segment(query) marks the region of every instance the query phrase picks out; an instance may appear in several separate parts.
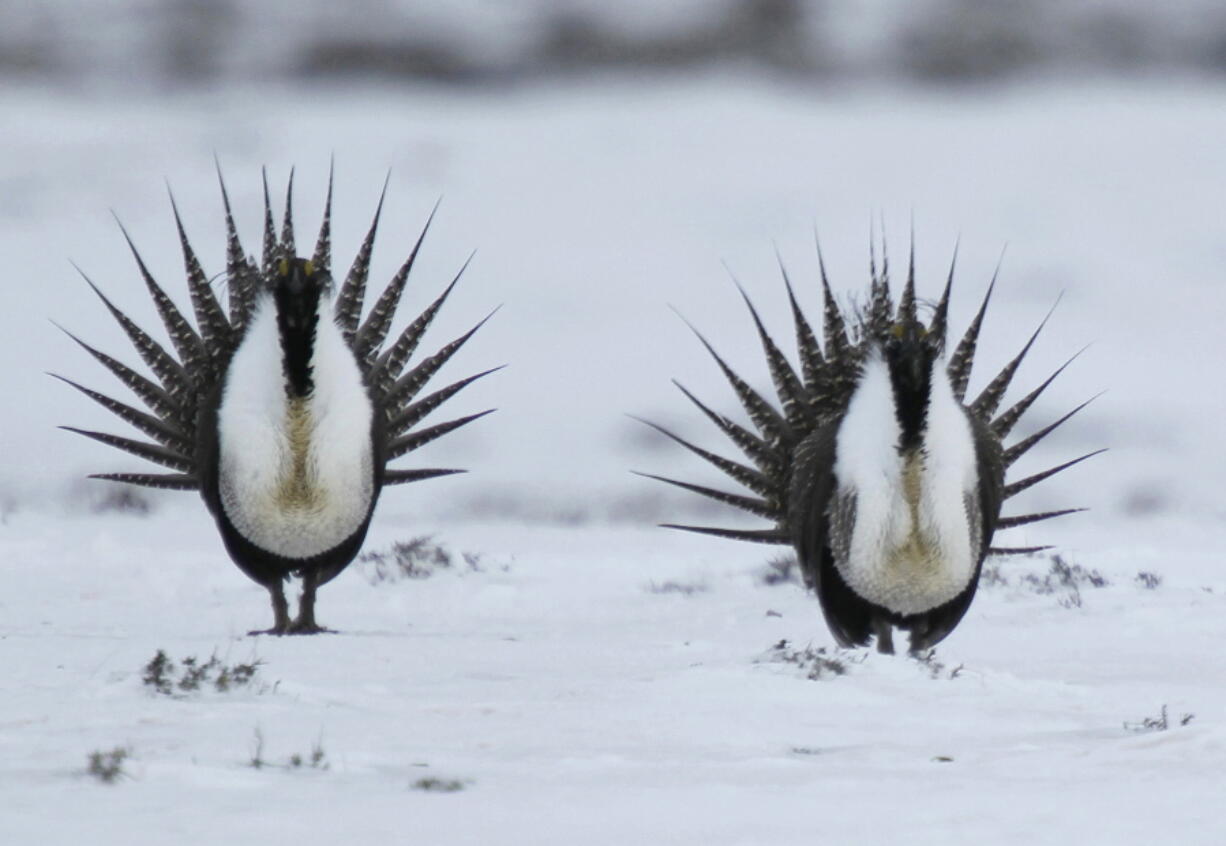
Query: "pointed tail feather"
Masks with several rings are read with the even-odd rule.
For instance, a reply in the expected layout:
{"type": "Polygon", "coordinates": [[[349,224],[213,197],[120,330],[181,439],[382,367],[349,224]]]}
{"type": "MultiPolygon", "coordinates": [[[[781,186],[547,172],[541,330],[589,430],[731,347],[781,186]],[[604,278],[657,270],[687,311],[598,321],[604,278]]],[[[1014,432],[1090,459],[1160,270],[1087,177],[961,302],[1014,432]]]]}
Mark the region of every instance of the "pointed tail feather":
{"type": "Polygon", "coordinates": [[[396,312],[409,275],[415,263],[418,252],[430,227],[438,207],[436,203],[408,257],[387,286],[356,333],[354,344],[355,354],[361,362],[383,344],[396,312]]]}
{"type": "Polygon", "coordinates": [[[224,210],[227,243],[226,250],[226,271],[228,291],[229,320],[236,333],[241,334],[252,308],[258,284],[258,273],[250,264],[241,243],[232,213],[231,205],[219,162],[215,156],[215,161],[224,210]]]}
{"type": "Polygon", "coordinates": [[[1060,510],[1027,514],[1000,518],[996,524],[996,530],[1001,531],[1011,528],[1030,524],[1074,513],[1085,511],[1085,508],[1069,508],[1060,510]]]}
{"type": "Polygon", "coordinates": [[[962,403],[971,372],[979,334],[988,305],[996,283],[996,276],[994,275],[978,311],[948,362],[947,371],[955,397],[962,403]]]}
{"type": "Polygon", "coordinates": [[[801,371],[806,389],[812,392],[819,383],[824,366],[824,358],[813,331],[802,311],[796,298],[794,290],[781,256],[776,253],[778,261],[788,295],[796,333],[796,341],[801,364],[801,371]]]}
{"type": "Polygon", "coordinates": [[[445,346],[432,356],[422,361],[415,367],[393,382],[384,395],[382,400],[388,408],[399,409],[412,400],[431,377],[496,313],[496,309],[468,331],[445,346]]]}
{"type": "Polygon", "coordinates": [[[827,361],[842,366],[851,359],[851,347],[842,315],[831,290],[819,247],[819,262],[824,302],[824,329],[825,357],[827,361]]]}
{"type": "Polygon", "coordinates": [[[792,434],[789,426],[780,413],[730,368],[698,330],[687,324],[712,357],[733,389],[753,424],[772,446],[779,447],[790,441],[792,434]]]}
{"type": "Polygon", "coordinates": [[[266,168],[262,168],[263,195],[264,201],[264,219],[261,268],[264,275],[268,277],[272,275],[278,251],[278,244],[275,230],[266,168]]]}
{"type": "Polygon", "coordinates": [[[427,396],[405,407],[398,413],[392,416],[388,423],[388,437],[397,437],[417,424],[458,392],[473,382],[485,376],[502,369],[506,365],[490,369],[458,381],[427,396]]]}
{"type": "Polygon", "coordinates": [[[186,473],[194,472],[194,462],[189,458],[173,450],[124,437],[67,426],[60,426],[59,428],[85,436],[158,464],[186,473]]]}
{"type": "Polygon", "coordinates": [[[200,485],[199,481],[195,476],[187,474],[148,474],[126,473],[107,473],[105,474],[91,474],[88,478],[112,481],[154,488],[189,491],[199,489],[200,485]]]}
{"type": "Polygon", "coordinates": [[[51,376],[73,387],[145,434],[159,441],[162,445],[186,456],[191,456],[194,451],[194,446],[186,434],[169,423],[79,384],[60,375],[51,372],[51,376]]]}
{"type": "Polygon", "coordinates": [[[139,271],[154,302],[160,318],[187,373],[193,380],[197,379],[207,365],[207,357],[202,339],[162,288],[151,275],[133,241],[123,224],[116,218],[117,223],[138,266],[139,271]]]}
{"type": "Polygon", "coordinates": [[[1008,436],[1020,418],[1031,406],[1054,380],[1079,356],[1089,347],[1084,347],[1068,359],[1041,384],[1003,413],[990,424],[993,433],[1001,440],[1008,436]]]}
{"type": "Polygon", "coordinates": [[[191,390],[191,381],[181,365],[171,357],[161,345],[139,327],[123,312],[115,306],[111,302],[91,280],[78,267],[78,271],[122,328],[142,359],[156,375],[168,393],[177,400],[191,390]]]}
{"type": "Polygon", "coordinates": [[[1055,310],[1055,303],[1018,354],[1008,363],[971,404],[970,409],[982,419],[990,420],[995,413],[1018,368],[1055,310]]]}
{"type": "Polygon", "coordinates": [[[1100,394],[1085,401],[1052,423],[1023,440],[1005,450],[1003,454],[1003,461],[1006,468],[1012,465],[1023,455],[1052,432],[1096,399],[1100,394]]]}
{"type": "Polygon", "coordinates": [[[323,215],[320,228],[312,258],[313,263],[318,271],[331,277],[331,217],[333,200],[334,162],[330,161],[326,196],[323,215]]]}
{"type": "Polygon", "coordinates": [[[492,413],[495,409],[488,409],[481,412],[452,420],[412,433],[401,436],[392,440],[387,446],[387,456],[385,463],[417,449],[452,431],[492,413]]]}
{"type": "Polygon", "coordinates": [[[292,217],[293,203],[293,188],[295,169],[291,167],[287,182],[285,206],[283,214],[283,221],[280,240],[280,244],[285,254],[291,257],[297,255],[292,217]]]}
{"type": "Polygon", "coordinates": [[[1070,461],[1005,486],[1001,500],[1007,500],[1049,477],[1106,451],[1105,448],[1090,452],[1070,461]]]}
{"type": "Polygon", "coordinates": [[[385,180],[371,224],[337,297],[335,309],[335,314],[347,342],[352,342],[360,320],[373,247],[390,177],[390,172],[385,180]]]}
{"type": "Polygon", "coordinates": [[[395,342],[381,353],[370,370],[369,378],[380,394],[386,394],[400,375],[405,365],[414,352],[433,320],[460,279],[472,258],[471,254],[469,259],[460,269],[449,284],[435,300],[408,326],[403,330],[395,342]]]}
{"type": "Polygon", "coordinates": [[[750,542],[772,544],[791,544],[790,534],[780,529],[761,530],[743,530],[675,524],[659,524],[662,527],[725,538],[750,542]]]}
{"type": "Polygon", "coordinates": [[[212,359],[218,359],[231,345],[231,327],[190,244],[172,193],[170,194],[172,209],[179,235],[192,303],[204,347],[212,359]]]}
{"type": "Polygon", "coordinates": [[[145,405],[162,419],[173,421],[182,428],[194,425],[194,421],[187,421],[181,407],[166,391],[135,371],[108,355],[87,344],[57,324],[53,324],[79,345],[115,375],[120,381],[137,395],[145,405]]]}
{"type": "Polygon", "coordinates": [[[699,400],[679,382],[672,380],[678,389],[716,425],[760,469],[767,474],[773,476],[782,472],[783,462],[779,452],[768,443],[726,417],[715,412],[699,400]]]}
{"type": "Polygon", "coordinates": [[[915,288],[915,243],[914,224],[912,224],[908,271],[907,280],[898,306],[897,317],[898,321],[904,324],[918,324],[917,306],[915,288]]]}
{"type": "Polygon", "coordinates": [[[389,485],[404,484],[434,478],[468,472],[461,469],[385,469],[383,475],[383,485],[389,485]]]}
{"type": "Polygon", "coordinates": [[[870,301],[867,318],[867,329],[870,336],[880,338],[887,334],[893,321],[893,304],[888,282],[883,280],[873,282],[870,289],[870,301]]]}
{"type": "Polygon", "coordinates": [[[780,520],[784,516],[779,503],[726,492],[711,488],[656,475],[633,471],[637,475],[672,485],[771,520],[780,520]]]}
{"type": "Polygon", "coordinates": [[[780,497],[780,489],[761,472],[703,449],[676,435],[663,427],[641,418],[630,416],[635,420],[648,426],[679,444],[710,463],[747,488],[763,497],[776,499],[780,497]]]}
{"type": "Polygon", "coordinates": [[[939,348],[944,349],[946,344],[948,324],[948,310],[956,266],[959,244],[956,243],[951,261],[946,283],[929,325],[929,333],[937,339],[939,348]]]}
{"type": "Polygon", "coordinates": [[[793,430],[802,430],[812,423],[812,413],[807,392],[792,367],[768,333],[757,311],[743,288],[737,285],[755,324],[767,361],[769,370],[777,395],[781,402],[787,423],[793,430]]]}
{"type": "Polygon", "coordinates": [[[1051,549],[1052,545],[1038,545],[1040,546],[1018,547],[993,547],[989,549],[989,554],[997,556],[1031,555],[1051,549]]]}

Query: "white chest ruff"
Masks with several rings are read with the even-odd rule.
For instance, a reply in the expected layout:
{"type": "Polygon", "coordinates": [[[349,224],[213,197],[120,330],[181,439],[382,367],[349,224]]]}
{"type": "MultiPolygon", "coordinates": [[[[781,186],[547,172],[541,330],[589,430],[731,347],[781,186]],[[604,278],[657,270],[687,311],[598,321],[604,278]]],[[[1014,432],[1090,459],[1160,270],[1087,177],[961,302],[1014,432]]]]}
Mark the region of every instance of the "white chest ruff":
{"type": "Polygon", "coordinates": [[[239,533],[261,549],[290,558],[305,559],[330,550],[351,536],[366,520],[373,496],[372,407],[353,356],[330,317],[331,301],[321,298],[319,319],[311,363],[314,389],[309,397],[290,401],[286,394],[275,309],[267,298],[257,306],[252,322],[231,363],[219,408],[219,484],[222,509],[239,533]]]}
{"type": "Polygon", "coordinates": [[[831,526],[851,535],[834,544],[835,564],[844,580],[861,597],[898,614],[918,614],[950,601],[967,587],[975,572],[979,546],[977,537],[979,520],[971,518],[978,477],[972,430],[963,410],[953,397],[942,360],[934,363],[925,434],[920,449],[903,456],[897,449],[900,432],[893,408],[893,396],[886,364],[874,356],[866,363],[863,378],[854,393],[838,433],[835,473],[838,485],[831,507],[831,526]]]}

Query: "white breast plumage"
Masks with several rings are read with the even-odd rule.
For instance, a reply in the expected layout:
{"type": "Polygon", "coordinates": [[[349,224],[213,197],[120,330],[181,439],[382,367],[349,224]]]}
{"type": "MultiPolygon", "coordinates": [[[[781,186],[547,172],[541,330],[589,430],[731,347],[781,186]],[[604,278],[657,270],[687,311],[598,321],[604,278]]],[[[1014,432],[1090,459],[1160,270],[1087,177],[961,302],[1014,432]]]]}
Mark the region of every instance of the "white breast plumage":
{"type": "Polygon", "coordinates": [[[373,496],[372,407],[355,360],[333,320],[331,298],[322,297],[311,363],[314,389],[308,397],[292,400],[287,397],[275,308],[269,296],[256,306],[248,331],[233,357],[224,385],[218,416],[220,465],[219,483],[222,508],[239,533],[262,549],[290,558],[305,559],[333,548],[353,534],[367,518],[373,496]]]}
{"type": "Polygon", "coordinates": [[[952,394],[943,359],[934,360],[926,427],[920,448],[903,455],[898,450],[900,432],[887,365],[876,352],[870,354],[837,434],[835,470],[838,486],[831,508],[845,515],[832,514],[832,520],[850,529],[850,538],[835,546],[835,563],[842,577],[859,596],[899,614],[916,614],[950,601],[968,586],[977,562],[977,541],[972,542],[968,506],[977,487],[976,459],[971,429],[965,413],[952,394]]]}

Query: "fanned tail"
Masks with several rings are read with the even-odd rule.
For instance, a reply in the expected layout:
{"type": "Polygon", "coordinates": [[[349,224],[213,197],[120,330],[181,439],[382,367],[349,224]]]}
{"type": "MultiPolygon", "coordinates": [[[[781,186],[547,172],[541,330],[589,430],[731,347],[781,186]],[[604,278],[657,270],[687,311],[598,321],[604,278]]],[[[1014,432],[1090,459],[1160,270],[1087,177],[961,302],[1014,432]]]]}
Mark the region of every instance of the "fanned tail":
{"type": "MultiPolygon", "coordinates": [[[[793,284],[780,258],[779,264],[793,321],[799,367],[793,366],[767,330],[759,312],[744,289],[737,285],[757,333],[776,396],[766,398],[740,377],[696,328],[689,326],[723,374],[756,431],[751,430],[712,410],[678,382],[678,389],[742,452],[749,464],[724,457],[647,420],[639,420],[713,466],[753,495],[736,493],[650,473],[639,474],[772,521],[772,529],[753,530],[665,524],[673,528],[742,540],[785,544],[790,537],[788,492],[810,489],[792,484],[791,475],[799,445],[820,428],[836,424],[842,417],[856,385],[868,347],[902,326],[916,325],[937,349],[946,349],[949,306],[958,252],[956,245],[943,291],[926,328],[920,325],[913,232],[906,279],[896,305],[890,292],[888,258],[882,237],[882,258],[879,266],[875,246],[871,249],[869,298],[856,334],[851,334],[833,294],[819,246],[818,253],[823,314],[821,343],[799,304],[793,284]]],[[[1072,358],[1025,397],[996,416],[1015,375],[1051,316],[1050,311],[1021,349],[971,402],[964,400],[982,328],[999,272],[999,264],[968,327],[947,358],[946,370],[953,393],[969,414],[982,423],[985,436],[994,441],[1003,470],[1088,404],[1082,404],[1043,429],[1009,447],[1000,444],[1052,380],[1071,362],[1072,358]]],[[[996,480],[1002,502],[1098,453],[1094,452],[1011,483],[996,480]]],[[[1040,522],[1083,510],[1070,508],[995,518],[993,528],[1002,530],[1040,522]]],[[[1040,551],[1043,547],[993,548],[996,554],[1019,554],[1040,551]]]]}
{"type": "MultiPolygon", "coordinates": [[[[154,279],[127,231],[119,225],[171,344],[160,343],[115,305],[90,278],[85,280],[123,330],[156,382],[63,330],[147,406],[147,412],[61,376],[56,376],[153,440],[154,444],[120,436],[72,427],[67,429],[176,471],[168,474],[128,473],[96,474],[94,478],[167,489],[199,489],[199,473],[195,464],[196,422],[202,400],[214,392],[250,322],[257,295],[275,274],[278,260],[297,257],[293,212],[293,170],[288,177],[280,233],[275,225],[266,169],[262,171],[264,210],[261,260],[258,266],[242,247],[225,179],[217,162],[226,238],[227,310],[222,307],[191,244],[173,194],[169,196],[192,306],[194,326],[154,279]]],[[[415,430],[427,416],[466,386],[500,368],[494,368],[454,382],[420,399],[415,398],[429,380],[464,344],[486,320],[405,372],[405,368],[468,262],[442,292],[388,347],[384,346],[414,263],[438,206],[431,212],[406,261],[381,293],[364,322],[361,318],[373,248],[389,182],[385,180],[370,227],[336,296],[334,315],[353,351],[385,428],[388,462],[488,414],[489,410],[415,430]]],[[[322,219],[311,257],[316,271],[331,280],[334,169],[330,166],[322,219]]],[[[462,472],[457,469],[382,469],[383,484],[400,484],[462,472]]]]}

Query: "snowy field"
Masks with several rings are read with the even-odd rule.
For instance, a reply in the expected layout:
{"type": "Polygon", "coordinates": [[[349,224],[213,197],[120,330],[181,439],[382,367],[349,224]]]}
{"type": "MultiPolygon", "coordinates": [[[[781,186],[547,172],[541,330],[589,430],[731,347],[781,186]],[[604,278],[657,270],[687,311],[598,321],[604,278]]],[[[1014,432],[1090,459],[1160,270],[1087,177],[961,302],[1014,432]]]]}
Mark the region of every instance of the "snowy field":
{"type": "Polygon", "coordinates": [[[10,277],[0,389],[10,401],[0,420],[0,667],[0,843],[696,843],[1223,843],[1226,736],[1226,599],[1223,419],[1226,138],[1226,87],[1184,80],[933,91],[796,89],[725,76],[693,81],[628,80],[478,94],[440,89],[275,89],[112,101],[15,88],[0,91],[0,250],[10,277]],[[46,318],[131,361],[124,339],[68,260],[143,321],[154,319],[109,209],[122,218],[160,281],[186,301],[163,181],[170,182],[207,271],[221,269],[222,223],[211,159],[220,158],[251,250],[259,222],[259,166],[267,164],[276,187],[295,164],[298,225],[316,227],[330,155],[336,160],[335,254],[353,254],[388,168],[392,170],[375,277],[389,277],[439,195],[445,199],[412,281],[405,311],[429,303],[474,247],[478,256],[430,336],[441,345],[501,303],[505,306],[443,373],[455,377],[505,362],[509,368],[464,391],[448,417],[496,406],[499,413],[434,444],[405,466],[467,466],[471,474],[385,491],[365,549],[432,534],[455,563],[425,578],[378,581],[374,563],[357,564],[320,593],[320,620],[341,633],[302,640],[246,637],[271,621],[265,594],[228,562],[204,509],[192,494],[149,498],[147,512],[121,509],[82,474],[139,468],[141,463],[53,427],[123,428],[44,370],[110,389],[113,381],[46,318]],[[931,662],[835,650],[814,601],[798,585],[762,583],[775,550],[668,533],[652,524],[677,519],[733,519],[627,472],[636,469],[704,481],[701,463],[624,416],[644,415],[714,448],[724,446],[668,381],[673,377],[730,412],[731,392],[669,305],[675,306],[759,384],[767,379],[752,329],[723,261],[788,341],[776,245],[811,310],[818,304],[813,229],[817,226],[835,289],[850,299],[866,281],[869,219],[884,216],[895,267],[902,266],[914,218],[921,294],[935,297],[960,237],[953,325],[963,327],[1008,244],[971,391],[1020,346],[1062,292],[1058,308],[1018,379],[1024,389],[1091,343],[1033,410],[1023,436],[1096,392],[1107,392],[1016,468],[1028,473],[1104,445],[1112,450],[1029,491],[1020,507],[1090,506],[1089,512],[1000,537],[1005,544],[1049,543],[1083,577],[1073,586],[1051,577],[1052,559],[1008,560],[931,662]],[[156,651],[231,666],[259,662],[250,684],[161,694],[141,679],[156,651]],[[87,772],[90,753],[126,752],[112,783],[87,772]],[[840,666],[819,673],[780,659],[810,648],[840,666]]]}

